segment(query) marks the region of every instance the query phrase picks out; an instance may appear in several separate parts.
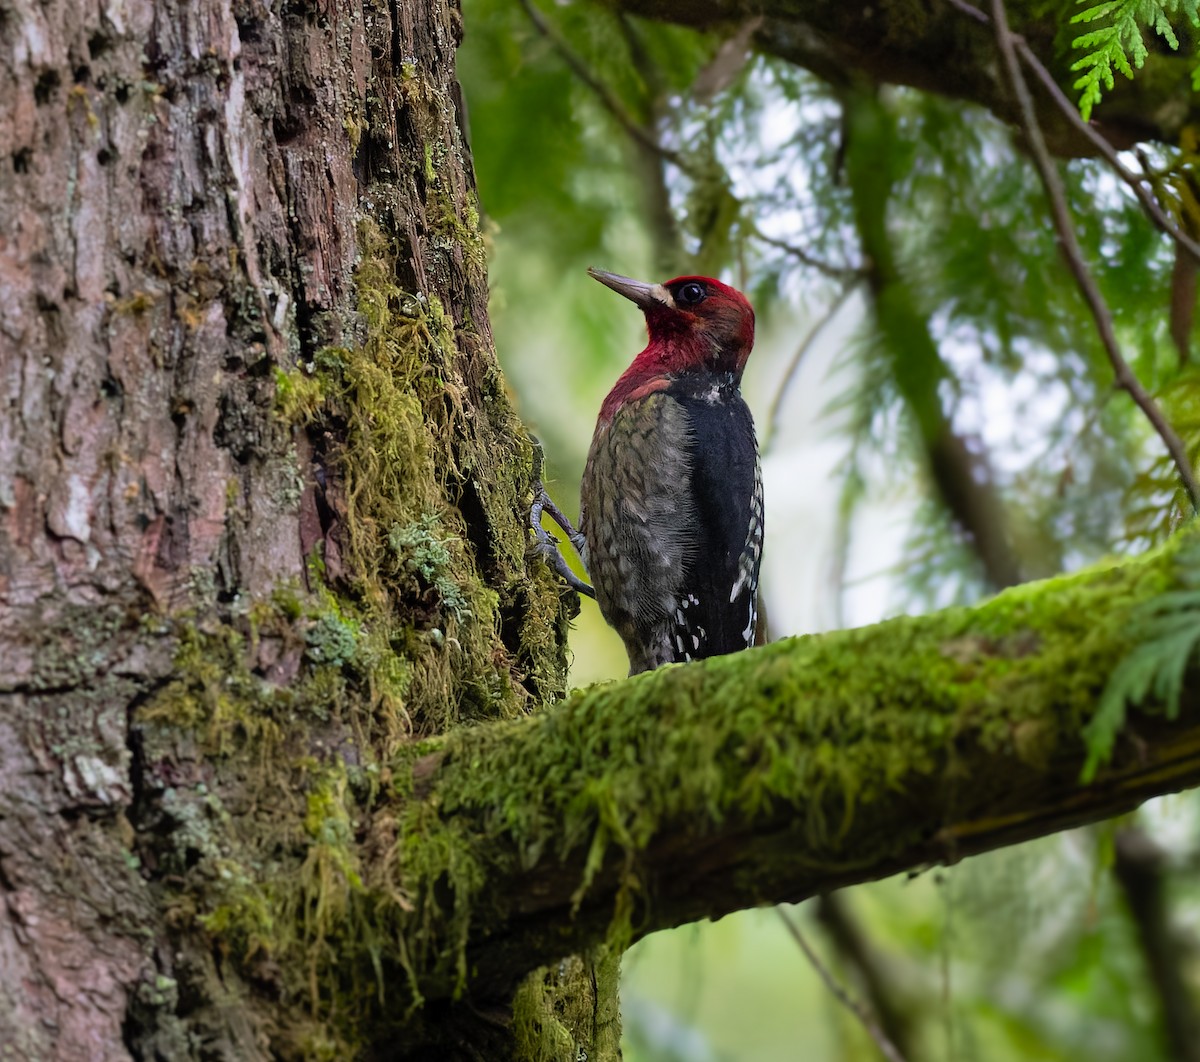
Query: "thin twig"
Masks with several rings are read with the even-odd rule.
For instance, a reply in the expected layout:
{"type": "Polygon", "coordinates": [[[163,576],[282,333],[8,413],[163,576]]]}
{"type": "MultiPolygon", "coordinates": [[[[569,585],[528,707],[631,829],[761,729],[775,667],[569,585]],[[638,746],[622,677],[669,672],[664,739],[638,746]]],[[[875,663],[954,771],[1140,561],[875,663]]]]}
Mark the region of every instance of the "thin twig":
{"type": "Polygon", "coordinates": [[[735,81],[754,55],[752,39],[764,22],[764,16],[760,14],[748,18],[733,35],[724,40],[713,57],[699,70],[690,87],[689,94],[694,104],[703,105],[708,104],[735,81]]]}
{"type": "Polygon", "coordinates": [[[1048,199],[1061,250],[1091,312],[1119,386],[1127,392],[1152,425],[1174,462],[1194,511],[1200,508],[1200,492],[1183,443],[1152,398],[1141,385],[1120,351],[1110,312],[1096,283],[1085,265],[1074,230],[1062,183],[1042,136],[1031,95],[1020,69],[1012,34],[1008,26],[1003,0],[992,0],[992,16],[997,45],[1010,87],[1018,104],[1023,130],[1048,199]]]}
{"type": "MultiPolygon", "coordinates": [[[[641,191],[644,212],[652,240],[654,267],[668,277],[689,271],[685,265],[689,259],[680,230],[679,221],[672,206],[667,170],[669,163],[660,150],[646,148],[641,141],[634,141],[633,164],[637,169],[635,180],[641,191]]],[[[642,84],[643,108],[637,119],[642,129],[657,129],[662,118],[670,114],[669,92],[663,83],[662,70],[647,51],[642,39],[629,16],[623,12],[615,12],[614,16],[627,46],[634,70],[642,84]]]]}
{"type": "Polygon", "coordinates": [[[847,265],[843,266],[827,262],[813,256],[802,248],[784,240],[766,235],[756,228],[752,228],[750,235],[761,242],[785,252],[803,264],[812,268],[824,275],[834,279],[861,278],[865,276],[865,270],[860,266],[847,265]]]}
{"type": "Polygon", "coordinates": [[[923,998],[915,986],[896,976],[886,955],[877,947],[840,892],[821,894],[817,899],[815,916],[839,954],[857,973],[867,1006],[877,1015],[881,1027],[899,1050],[907,1056],[912,1054],[914,1034],[922,1016],[923,998]]]}
{"type": "MultiPolygon", "coordinates": [[[[1048,69],[1035,54],[1024,37],[1009,30],[1009,34],[1018,55],[1035,76],[1071,126],[1091,144],[1119,178],[1129,186],[1154,224],[1200,263],[1200,244],[1172,222],[1138,174],[1126,167],[1109,141],[1081,117],[1076,107],[1062,90],[1048,69]]],[[[988,15],[965,0],[948,0],[952,6],[983,25],[990,25],[993,21],[988,15]]]]}
{"type": "Polygon", "coordinates": [[[641,146],[659,155],[684,172],[688,172],[688,166],[678,153],[662,145],[657,138],[633,117],[609,87],[591,71],[582,58],[577,54],[555,26],[544,17],[531,0],[520,0],[521,6],[536,30],[550,42],[568,67],[597,97],[602,105],[631,137],[641,146]]]}
{"type": "Polygon", "coordinates": [[[789,389],[793,379],[818,336],[841,310],[852,294],[858,290],[860,282],[856,280],[843,287],[833,302],[821,317],[809,330],[795,352],[774,394],[764,420],[766,426],[762,447],[764,453],[768,452],[778,430],[778,420],[784,396],[789,389]]]}
{"type": "Polygon", "coordinates": [[[1113,869],[1115,879],[1122,890],[1153,985],[1157,992],[1171,1058],[1175,1062],[1200,1062],[1200,1021],[1186,974],[1190,950],[1172,924],[1166,853],[1152,838],[1137,825],[1124,827],[1115,837],[1113,869]]]}
{"type": "Polygon", "coordinates": [[[793,938],[832,995],[856,1017],[888,1062],[904,1062],[904,1057],[886,1035],[868,1010],[849,995],[826,968],[794,922],[782,908],[777,906],[775,910],[793,938]]]}

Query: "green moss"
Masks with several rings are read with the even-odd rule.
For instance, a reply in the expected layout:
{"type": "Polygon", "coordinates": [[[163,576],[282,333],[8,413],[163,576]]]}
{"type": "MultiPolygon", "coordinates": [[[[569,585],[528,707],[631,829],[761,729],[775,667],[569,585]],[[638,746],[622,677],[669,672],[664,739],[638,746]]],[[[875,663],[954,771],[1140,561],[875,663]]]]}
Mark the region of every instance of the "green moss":
{"type": "Polygon", "coordinates": [[[297,1018],[294,1040],[305,1058],[328,1057],[320,1044],[340,1045],[341,1057],[352,1055],[353,1029],[387,996],[394,1002],[403,997],[404,942],[398,928],[411,909],[394,877],[369,879],[359,830],[378,786],[361,786],[368,804],[356,797],[350,769],[341,761],[303,757],[291,766],[292,784],[281,791],[299,796],[302,803],[273,796],[276,814],[292,808],[299,815],[300,830],[289,838],[287,850],[279,849],[280,837],[237,837],[237,829],[251,828],[244,819],[223,823],[220,831],[206,823],[208,812],[196,795],[171,790],[162,802],[179,825],[173,834],[186,848],[177,869],[191,883],[176,914],[177,922],[191,915],[225,957],[244,971],[269,970],[291,999],[301,1002],[307,1018],[297,1018]],[[241,841],[242,858],[225,855],[234,837],[241,841]]]}
{"type": "Polygon", "coordinates": [[[421,1001],[423,991],[435,990],[442,995],[449,989],[456,997],[467,985],[466,947],[474,913],[472,901],[485,882],[484,868],[465,824],[442,820],[436,807],[417,802],[406,809],[401,822],[396,867],[412,912],[404,921],[404,964],[416,1002],[421,1001]]]}
{"type": "MultiPolygon", "coordinates": [[[[514,678],[515,661],[498,635],[507,596],[525,592],[524,536],[514,516],[523,503],[502,486],[529,482],[523,462],[513,463],[511,447],[526,448],[520,434],[502,448],[465,445],[474,437],[463,404],[464,386],[454,369],[459,354],[452,322],[438,299],[400,290],[391,248],[374,223],[364,222],[359,233],[363,255],[357,271],[359,308],[368,329],[360,347],[326,348],[314,358],[312,378],[286,373],[277,382],[277,409],[317,433],[346,439],[332,456],[341,484],[339,579],[350,589],[340,611],[358,622],[359,660],[407,727],[420,734],[441,731],[460,719],[512,716],[526,710],[528,693],[514,678]],[[468,479],[485,504],[488,527],[498,531],[494,547],[511,591],[488,586],[467,543],[462,515],[446,503],[468,479]],[[362,639],[370,640],[371,652],[362,656],[362,639]]],[[[558,659],[555,627],[537,642],[522,624],[521,656],[558,659]]],[[[561,689],[562,675],[541,663],[539,690],[561,689]]],[[[311,638],[339,633],[327,624],[311,638]]],[[[337,658],[348,661],[348,637],[337,658]]],[[[546,585],[547,600],[556,602],[558,594],[546,585]]]]}
{"type": "Polygon", "coordinates": [[[199,732],[206,747],[219,754],[230,751],[236,743],[272,744],[280,738],[280,727],[271,708],[277,696],[286,697],[252,673],[248,666],[246,634],[231,626],[213,623],[205,626],[183,619],[175,625],[176,649],[172,681],[140,709],[137,720],[140,724],[166,724],[174,728],[199,732]]]}
{"type": "Polygon", "coordinates": [[[555,964],[534,970],[519,986],[513,1001],[513,1031],[520,1058],[525,1062],[576,1062],[581,1058],[619,1058],[620,1025],[617,1001],[620,949],[601,945],[591,957],[570,956],[555,964]]]}
{"type": "Polygon", "coordinates": [[[288,422],[302,422],[311,420],[318,412],[323,402],[323,396],[320,381],[299,366],[288,372],[276,366],[275,371],[275,408],[280,417],[288,422]]]}
{"type": "MultiPolygon", "coordinates": [[[[433,835],[470,829],[479,855],[510,872],[551,859],[579,861],[581,902],[602,865],[625,866],[608,935],[618,945],[630,936],[638,854],[670,823],[716,823],[733,816],[750,823],[794,807],[799,845],[805,859],[835,861],[852,832],[858,843],[897,797],[917,787],[953,787],[964,813],[1004,800],[1015,764],[1036,769],[1055,756],[1081,752],[1083,731],[1114,662],[1134,643],[1128,617],[1144,602],[1179,584],[1176,541],[1152,557],[1010,590],[982,607],[894,620],[874,627],[776,643],[761,650],[656,672],[582,692],[550,714],[449,735],[429,814],[412,825],[433,835]],[[964,743],[996,756],[997,775],[963,778],[955,753],[964,743]]],[[[452,943],[459,930],[436,926],[447,917],[444,897],[419,925],[452,943]]],[[[915,841],[892,831],[876,837],[880,857],[915,841]]],[[[475,906],[488,898],[470,892],[456,896],[453,909],[475,906]]]]}
{"type": "Polygon", "coordinates": [[[259,877],[237,861],[218,857],[210,865],[218,877],[207,890],[212,908],[197,915],[196,922],[212,935],[223,952],[239,963],[246,964],[260,957],[272,958],[285,953],[291,937],[287,927],[277,919],[281,906],[274,889],[262,885],[259,877]]]}
{"type": "Polygon", "coordinates": [[[348,114],[343,118],[343,127],[348,136],[351,154],[356,156],[364,132],[369,128],[360,116],[348,114]]]}

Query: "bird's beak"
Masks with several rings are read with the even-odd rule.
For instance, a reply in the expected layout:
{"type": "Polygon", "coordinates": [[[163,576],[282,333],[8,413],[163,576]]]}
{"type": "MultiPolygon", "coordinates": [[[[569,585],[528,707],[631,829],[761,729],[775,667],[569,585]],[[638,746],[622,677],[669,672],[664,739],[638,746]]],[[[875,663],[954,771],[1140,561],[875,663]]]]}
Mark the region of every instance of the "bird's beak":
{"type": "Polygon", "coordinates": [[[588,272],[590,276],[633,302],[645,311],[656,305],[674,308],[674,301],[669,292],[660,284],[652,284],[594,268],[589,266],[588,272]]]}

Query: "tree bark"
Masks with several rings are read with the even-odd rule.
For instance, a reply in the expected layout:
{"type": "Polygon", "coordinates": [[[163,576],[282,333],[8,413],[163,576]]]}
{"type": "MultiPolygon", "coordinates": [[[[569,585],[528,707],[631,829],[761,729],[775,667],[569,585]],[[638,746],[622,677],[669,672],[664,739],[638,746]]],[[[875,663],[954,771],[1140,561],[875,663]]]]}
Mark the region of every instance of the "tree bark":
{"type": "Polygon", "coordinates": [[[356,786],[377,787],[405,743],[463,720],[516,716],[563,693],[566,608],[550,578],[523,557],[533,452],[504,395],[487,320],[484,256],[454,62],[462,18],[454,3],[285,3],[149,0],[92,5],[18,0],[0,7],[0,722],[0,1035],[12,1057],[33,1059],[252,1058],[354,1051],[357,1018],[329,996],[316,968],[328,959],[316,893],[349,867],[330,868],[325,843],[339,829],[350,831],[327,765],[353,765],[356,786]],[[284,970],[268,923],[307,948],[303,971],[284,970]],[[249,882],[272,894],[253,930],[242,916],[249,882]],[[284,886],[302,878],[303,900],[284,886]]]}

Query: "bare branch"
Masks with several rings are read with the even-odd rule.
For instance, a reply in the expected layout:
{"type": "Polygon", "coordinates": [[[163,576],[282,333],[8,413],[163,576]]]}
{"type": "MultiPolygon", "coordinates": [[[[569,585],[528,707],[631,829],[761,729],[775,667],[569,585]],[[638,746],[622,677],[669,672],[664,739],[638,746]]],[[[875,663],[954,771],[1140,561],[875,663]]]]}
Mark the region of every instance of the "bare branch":
{"type": "Polygon", "coordinates": [[[687,165],[678,153],[662,145],[650,130],[641,125],[628,111],[616,95],[599,77],[595,75],[558,30],[540,11],[531,0],[520,0],[522,8],[537,31],[550,42],[568,67],[596,96],[602,105],[635,142],[644,148],[657,154],[686,173],[687,165]]]}
{"type": "Polygon", "coordinates": [[[848,993],[834,978],[807,941],[794,921],[782,907],[776,907],[775,911],[816,972],[834,997],[855,1016],[888,1062],[905,1062],[904,1057],[883,1031],[871,1013],[848,993]]]}
{"type": "Polygon", "coordinates": [[[812,268],[826,276],[835,279],[863,278],[867,273],[862,266],[839,265],[819,259],[792,243],[766,234],[755,228],[750,233],[754,239],[783,251],[796,259],[802,264],[812,268]]]}
{"type": "MultiPolygon", "coordinates": [[[[672,206],[666,168],[673,163],[660,152],[635,139],[632,160],[637,169],[634,180],[640,192],[653,246],[652,260],[655,268],[667,277],[685,272],[690,258],[685,247],[678,218],[672,206]]],[[[662,70],[647,50],[644,40],[630,17],[624,13],[616,13],[616,21],[627,44],[634,69],[644,89],[642,113],[637,117],[642,129],[654,129],[671,111],[670,93],[664,82],[662,70]]],[[[694,167],[689,160],[687,172],[694,172],[694,167]]]]}
{"type": "Polygon", "coordinates": [[[1186,974],[1190,950],[1171,925],[1166,874],[1166,853],[1141,829],[1135,825],[1121,830],[1116,836],[1114,875],[1124,895],[1152,981],[1157,991],[1172,1062],[1200,1062],[1200,1020],[1186,974]]]}
{"type": "Polygon", "coordinates": [[[747,19],[732,36],[723,41],[713,58],[700,70],[693,82],[690,91],[693,101],[705,105],[731,85],[741,73],[754,54],[752,40],[755,33],[761,28],[764,17],[757,15],[747,19]]]}
{"type": "Polygon", "coordinates": [[[820,318],[813,324],[796,350],[773,396],[764,419],[765,429],[763,436],[762,449],[764,453],[768,451],[778,431],[778,420],[783,401],[797,372],[816,340],[831,321],[838,315],[853,293],[859,289],[859,283],[855,281],[844,286],[820,318]]]}
{"type": "Polygon", "coordinates": [[[997,45],[1010,87],[1017,101],[1025,135],[1049,202],[1062,253],[1088,305],[1119,386],[1128,393],[1158,434],[1174,463],[1195,512],[1200,506],[1200,492],[1183,443],[1154,401],[1138,380],[1120,351],[1110,312],[1096,283],[1083,260],[1060,178],[1041,134],[1033,102],[1019,65],[1013,35],[1008,28],[1003,0],[992,0],[992,16],[997,45]]]}
{"type": "Polygon", "coordinates": [[[817,897],[816,918],[843,960],[855,970],[869,1006],[889,1039],[904,1056],[914,1055],[912,1044],[922,1009],[922,1000],[911,980],[898,975],[890,966],[885,955],[876,948],[853,913],[848,902],[849,893],[838,891],[817,897]]]}
{"type": "MultiPolygon", "coordinates": [[[[1077,108],[1061,89],[1050,72],[1033,51],[1024,37],[1010,32],[1014,49],[1042,86],[1071,126],[1087,140],[1121,180],[1130,187],[1154,225],[1188,252],[1196,261],[1200,263],[1200,244],[1172,222],[1140,177],[1124,165],[1111,143],[1080,116],[1077,108]]],[[[990,25],[992,21],[988,15],[965,0],[948,0],[951,5],[981,24],[990,25]]]]}

